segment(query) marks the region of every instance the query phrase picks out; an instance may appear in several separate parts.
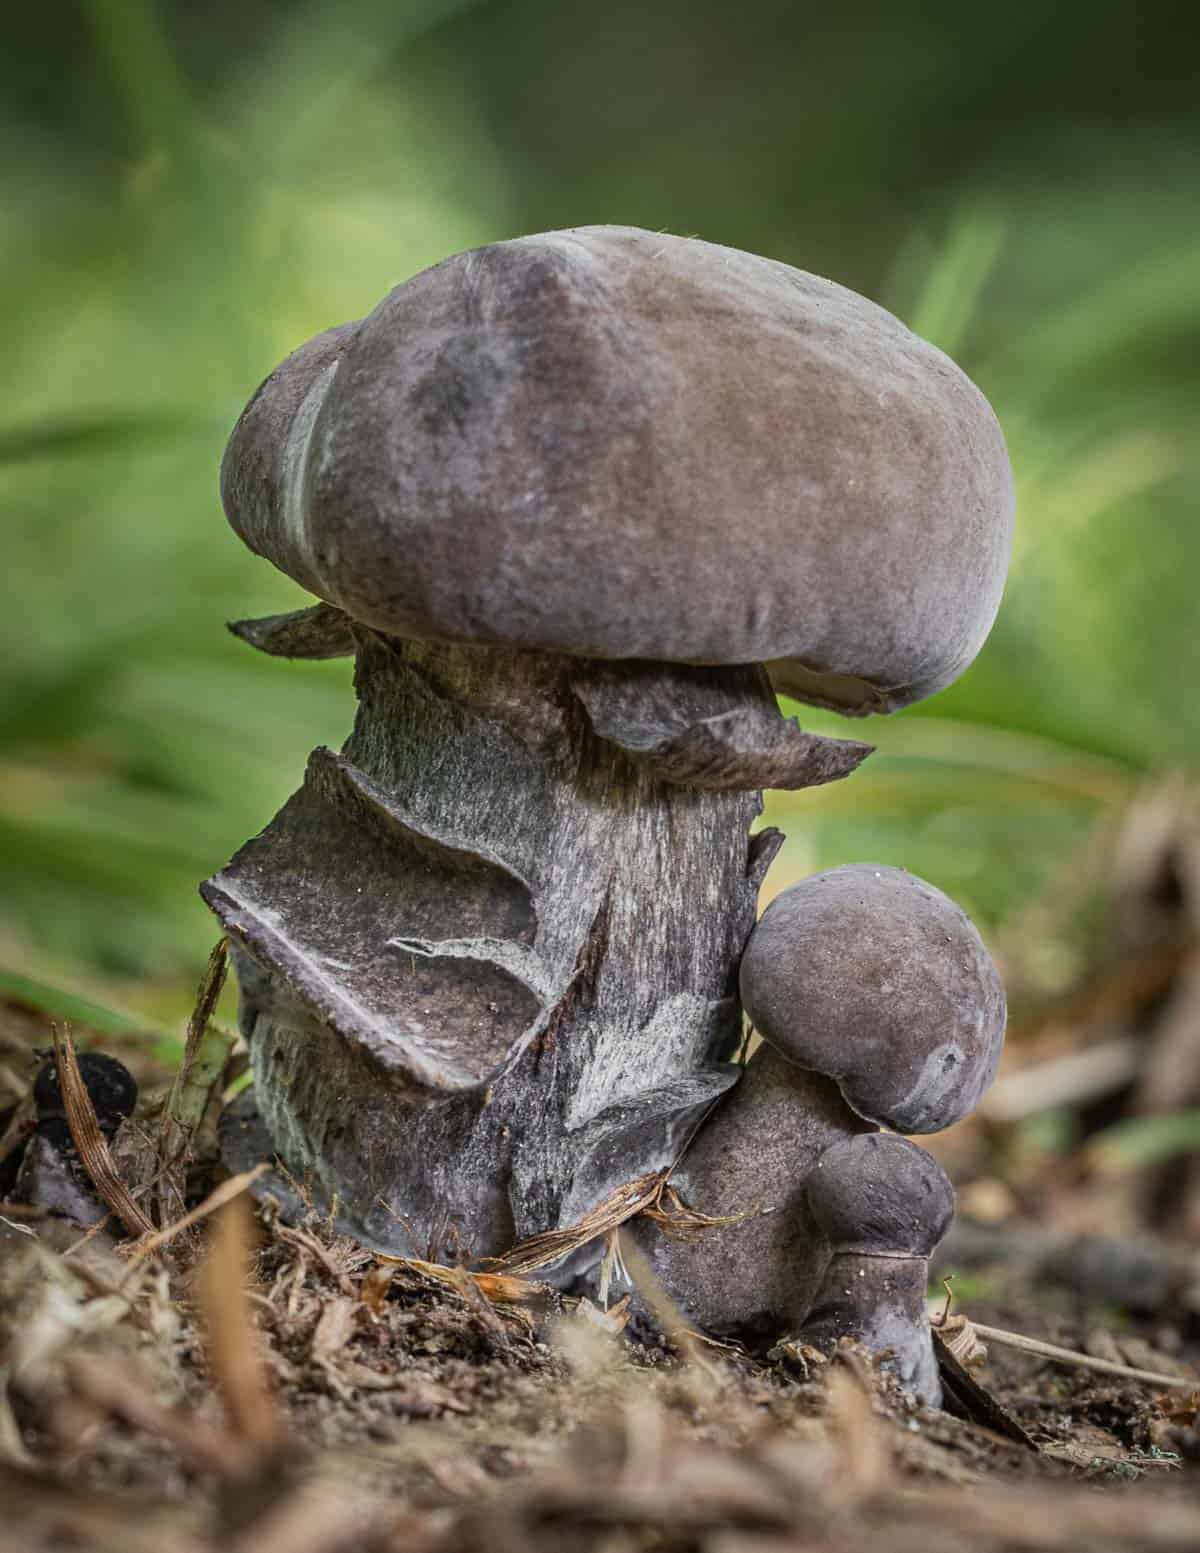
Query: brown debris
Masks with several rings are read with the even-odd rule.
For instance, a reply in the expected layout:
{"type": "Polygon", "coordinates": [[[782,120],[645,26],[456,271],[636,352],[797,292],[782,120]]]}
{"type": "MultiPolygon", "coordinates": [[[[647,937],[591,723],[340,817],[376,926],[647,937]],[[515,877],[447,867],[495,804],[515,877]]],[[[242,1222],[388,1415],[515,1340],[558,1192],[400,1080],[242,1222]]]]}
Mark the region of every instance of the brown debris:
{"type": "Polygon", "coordinates": [[[237,1475],[245,1468],[245,1448],[234,1435],[185,1410],[165,1407],[148,1389],[143,1379],[115,1365],[84,1354],[75,1354],[67,1360],[67,1373],[76,1401],[88,1404],[96,1413],[167,1440],[200,1465],[222,1474],[237,1475]]]}
{"type": "Polygon", "coordinates": [[[205,1321],[210,1373],[223,1402],[231,1429],[251,1451],[267,1455],[279,1449],[287,1433],[281,1414],[266,1385],[262,1358],[247,1296],[253,1220],[244,1196],[227,1203],[218,1216],[209,1251],[198,1272],[197,1296],[205,1321]]]}

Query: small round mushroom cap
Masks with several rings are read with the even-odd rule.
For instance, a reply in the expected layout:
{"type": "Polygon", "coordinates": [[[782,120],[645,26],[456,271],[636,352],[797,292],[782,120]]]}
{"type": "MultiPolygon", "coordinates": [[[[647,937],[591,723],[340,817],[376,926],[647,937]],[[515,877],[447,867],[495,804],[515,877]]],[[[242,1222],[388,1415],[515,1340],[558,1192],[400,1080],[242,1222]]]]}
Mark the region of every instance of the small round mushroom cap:
{"type": "MultiPolygon", "coordinates": [[[[80,1076],[91,1100],[101,1130],[108,1136],[114,1135],[121,1122],[134,1111],[138,1096],[138,1084],[121,1060],[104,1053],[86,1051],[78,1054],[77,1060],[80,1076]]],[[[67,1137],[65,1101],[59,1071],[53,1057],[48,1057],[35,1076],[33,1096],[41,1126],[48,1123],[62,1123],[61,1132],[67,1137]]]]}
{"type": "Polygon", "coordinates": [[[326,333],[288,359],[260,389],[231,436],[221,484],[229,520],[248,545],[353,618],[391,635],[550,650],[583,657],[723,665],[766,662],[778,690],[853,713],[893,710],[947,685],[975,658],[998,608],[1010,546],[1014,494],[1002,435],[986,399],[949,359],[861,295],[781,263],[713,244],[622,227],[590,227],[526,237],[458,255],[396,288],[362,323],[326,333]]]}
{"type": "Polygon", "coordinates": [[[756,1029],[778,1052],[799,1066],[835,1078],[851,1108],[867,1119],[902,1133],[934,1133],[970,1115],[995,1075],[1003,1043],[1006,1009],[1000,977],[978,933],[961,908],[928,883],[900,870],[871,865],[850,865],[815,875],[782,892],[768,907],[749,938],[740,971],[741,998],[756,1029]]]}
{"type": "Polygon", "coordinates": [[[807,1202],[813,1218],[835,1252],[848,1249],[866,1252],[888,1252],[928,1257],[943,1238],[954,1216],[955,1200],[953,1188],[943,1168],[925,1150],[905,1139],[890,1134],[870,1133],[847,1138],[830,1146],[822,1155],[807,1181],[807,1202]]]}

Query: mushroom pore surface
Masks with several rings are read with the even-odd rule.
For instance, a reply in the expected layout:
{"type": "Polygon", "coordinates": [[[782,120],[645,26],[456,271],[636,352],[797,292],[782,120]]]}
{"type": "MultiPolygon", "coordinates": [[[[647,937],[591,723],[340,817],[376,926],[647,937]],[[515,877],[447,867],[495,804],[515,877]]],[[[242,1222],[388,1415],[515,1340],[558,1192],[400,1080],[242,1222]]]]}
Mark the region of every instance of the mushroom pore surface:
{"type": "Polygon", "coordinates": [[[328,331],[290,357],[255,395],[232,436],[221,475],[226,513],[243,539],[309,589],[370,627],[397,637],[542,649],[583,657],[717,665],[767,662],[777,689],[852,712],[889,711],[947,685],[975,656],[997,611],[1011,542],[1012,482],[1002,436],[985,398],[952,362],[875,304],[840,286],[775,261],[701,241],[621,227],[588,227],[516,239],[452,257],[395,289],[363,322],[328,331]]]}
{"type": "Polygon", "coordinates": [[[978,933],[961,908],[929,884],[900,870],[871,865],[852,865],[817,874],[784,891],[768,907],[750,937],[739,972],[742,1001],[755,1027],[777,1051],[800,1066],[836,1078],[848,1103],[865,1118],[903,1133],[939,1131],[970,1114],[996,1074],[1005,1028],[1005,997],[998,973],[978,933]]]}

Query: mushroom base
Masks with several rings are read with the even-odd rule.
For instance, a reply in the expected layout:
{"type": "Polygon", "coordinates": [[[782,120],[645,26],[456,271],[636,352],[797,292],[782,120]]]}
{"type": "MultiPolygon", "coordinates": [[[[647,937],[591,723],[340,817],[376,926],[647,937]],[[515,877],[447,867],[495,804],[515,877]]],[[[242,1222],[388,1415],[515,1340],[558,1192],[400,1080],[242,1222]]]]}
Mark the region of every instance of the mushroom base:
{"type": "Polygon", "coordinates": [[[748,835],[761,806],[756,774],[802,753],[814,781],[844,774],[866,753],[862,746],[821,745],[780,717],[763,670],[595,664],[554,655],[398,641],[356,628],[358,722],[340,757],[315,751],[302,787],[271,824],[202,889],[232,939],[259,1111],[280,1158],[366,1240],[404,1255],[476,1259],[505,1252],[517,1239],[574,1223],[620,1185],[673,1164],[700,1120],[739,1074],[730,1062],[742,1033],[736,969],[754,919],[758,885],[782,837],[772,830],[748,835]]]}
{"type": "Polygon", "coordinates": [[[927,1257],[883,1254],[869,1251],[843,1251],[832,1257],[815,1304],[800,1332],[801,1340],[827,1353],[832,1353],[842,1337],[850,1338],[883,1355],[885,1364],[894,1370],[901,1384],[931,1406],[939,1406],[943,1397],[926,1306],[929,1270],[927,1257]]]}
{"type": "Polygon", "coordinates": [[[764,1043],[752,1055],[736,1088],[715,1108],[670,1179],[687,1208],[714,1221],[698,1234],[679,1236],[646,1219],[635,1220],[631,1230],[649,1257],[656,1274],[688,1320],[703,1330],[757,1347],[773,1345],[782,1333],[797,1330],[810,1313],[831,1255],[831,1245],[807,1207],[807,1184],[824,1151],[837,1142],[875,1129],[848,1108],[834,1080],[796,1068],[764,1043]]]}

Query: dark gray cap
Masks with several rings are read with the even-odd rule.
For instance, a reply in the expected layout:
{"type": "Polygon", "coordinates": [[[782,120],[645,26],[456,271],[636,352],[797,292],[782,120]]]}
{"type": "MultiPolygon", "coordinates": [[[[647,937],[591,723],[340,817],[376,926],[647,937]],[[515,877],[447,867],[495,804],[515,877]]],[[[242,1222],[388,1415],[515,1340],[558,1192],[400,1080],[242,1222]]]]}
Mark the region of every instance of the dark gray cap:
{"type": "Polygon", "coordinates": [[[767,663],[777,689],[852,712],[893,710],[949,684],[976,656],[998,609],[1010,546],[1014,494],[1003,438],[986,399],[950,360],[863,296],[784,264],[713,244],[622,227],[588,227],[521,238],[458,255],[398,286],[362,323],[330,331],[293,354],[259,390],[232,435],[221,475],[227,516],[249,546],[356,619],[391,635],[545,649],[585,657],[707,664],[767,663]]]}
{"type": "Polygon", "coordinates": [[[944,1169],[927,1152],[906,1139],[887,1134],[867,1134],[841,1140],[825,1151],[807,1181],[807,1201],[815,1222],[835,1251],[851,1248],[863,1252],[896,1252],[928,1257],[945,1236],[954,1215],[955,1195],[944,1169]]]}
{"type": "Polygon", "coordinates": [[[970,1114],[994,1077],[1002,1049],[1006,1012],[1003,984],[979,934],[962,909],[934,887],[903,871],[875,865],[851,865],[815,875],[776,896],[752,931],[740,968],[741,998],[756,1029],[781,1054],[798,1066],[836,1079],[848,1104],[863,1117],[904,1134],[940,1131],[970,1114]]]}

